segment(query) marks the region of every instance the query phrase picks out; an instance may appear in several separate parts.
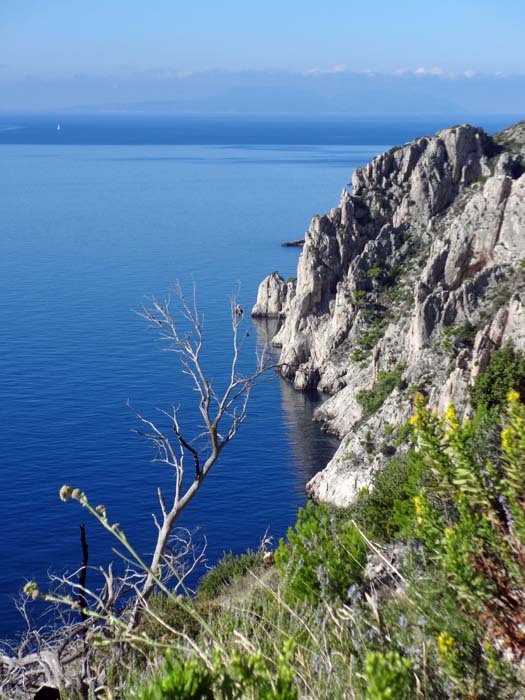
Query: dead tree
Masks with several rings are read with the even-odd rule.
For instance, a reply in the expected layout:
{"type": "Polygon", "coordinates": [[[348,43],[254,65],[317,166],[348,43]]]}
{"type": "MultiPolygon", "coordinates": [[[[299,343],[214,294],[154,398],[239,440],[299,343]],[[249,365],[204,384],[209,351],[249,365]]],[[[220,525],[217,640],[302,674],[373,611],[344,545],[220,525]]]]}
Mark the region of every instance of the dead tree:
{"type": "Polygon", "coordinates": [[[178,322],[172,312],[170,298],[162,303],[153,297],[149,306],[144,308],[138,314],[159,331],[168,351],[178,354],[184,373],[190,377],[198,398],[198,408],[203,424],[203,432],[191,437],[183,433],[179,419],[179,408],[173,408],[170,413],[162,412],[170,419],[172,435],[168,435],[151,420],[136,414],[143,427],[138,432],[153,444],[155,451],[154,461],[162,463],[174,470],[175,480],[174,492],[169,499],[158,489],[161,519],[154,518],[157,529],[157,540],[144,582],[138,593],[129,622],[129,629],[134,629],[138,623],[141,609],[154,589],[162,569],[163,559],[175,522],[197,493],[223,450],[235,436],[246,417],[251,390],[257,380],[271,368],[264,350],[256,354],[256,367],[250,375],[242,375],[239,370],[240,354],[248,333],[242,332],[243,314],[238,312],[239,306],[235,297],[231,299],[232,351],[228,385],[219,395],[207,377],[202,364],[203,336],[203,317],[197,310],[195,286],[191,303],[187,301],[179,285],[176,286],[177,309],[187,330],[180,331],[178,322]],[[186,458],[192,461],[192,476],[189,480],[186,471],[186,458]],[[206,448],[198,450],[199,438],[206,438],[206,448]]]}

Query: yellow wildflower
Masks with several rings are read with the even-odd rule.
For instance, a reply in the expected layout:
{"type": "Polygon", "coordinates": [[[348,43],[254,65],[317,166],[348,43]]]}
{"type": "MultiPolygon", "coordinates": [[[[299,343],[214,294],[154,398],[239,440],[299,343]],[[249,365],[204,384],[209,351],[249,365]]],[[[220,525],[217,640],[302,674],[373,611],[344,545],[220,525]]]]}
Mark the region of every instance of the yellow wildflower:
{"type": "Polygon", "coordinates": [[[422,498],[419,496],[415,496],[413,499],[414,506],[416,517],[416,525],[419,527],[423,525],[424,521],[424,506],[422,498]]]}
{"type": "Polygon", "coordinates": [[[450,538],[453,534],[454,532],[453,528],[449,527],[446,527],[444,531],[445,536],[446,538],[450,538]]]}
{"type": "Polygon", "coordinates": [[[409,421],[408,421],[411,426],[416,426],[419,424],[420,420],[420,415],[417,413],[416,413],[409,418],[409,421]]]}
{"type": "Polygon", "coordinates": [[[512,450],[515,439],[515,432],[511,426],[507,426],[501,433],[501,446],[504,452],[508,453],[512,450]]]}
{"type": "Polygon", "coordinates": [[[520,393],[513,389],[508,393],[507,398],[509,403],[518,403],[520,399],[520,393]]]}
{"type": "Polygon", "coordinates": [[[448,437],[456,431],[457,431],[460,426],[460,423],[458,419],[456,410],[454,404],[450,403],[446,412],[444,416],[446,425],[445,430],[445,435],[448,437]]]}
{"type": "Polygon", "coordinates": [[[457,416],[455,408],[453,403],[449,403],[448,408],[445,414],[445,419],[449,422],[455,422],[457,418],[457,416]]]}
{"type": "Polygon", "coordinates": [[[446,631],[442,631],[437,638],[438,655],[442,658],[444,658],[449,655],[452,650],[454,646],[455,642],[454,638],[446,631]]]}
{"type": "Polygon", "coordinates": [[[425,399],[424,395],[420,392],[416,392],[413,397],[413,402],[415,407],[419,409],[424,407],[425,403],[425,399]]]}

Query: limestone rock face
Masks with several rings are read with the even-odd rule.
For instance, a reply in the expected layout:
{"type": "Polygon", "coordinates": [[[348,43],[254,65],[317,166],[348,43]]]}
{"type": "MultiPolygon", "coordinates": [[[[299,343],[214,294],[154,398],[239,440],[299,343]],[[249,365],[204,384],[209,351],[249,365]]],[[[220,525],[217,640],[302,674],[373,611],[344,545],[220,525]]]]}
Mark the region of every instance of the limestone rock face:
{"type": "Polygon", "coordinates": [[[525,127],[521,123],[491,138],[482,130],[467,124],[444,130],[378,156],[370,164],[353,172],[352,193],[344,190],[336,209],[312,219],[298,263],[297,286],[292,288],[275,274],[262,281],[254,314],[286,317],[272,343],[281,348],[282,373],[299,389],[316,389],[330,396],[316,411],[316,418],[341,438],[341,446],[328,466],[311,480],[308,487],[309,496],[341,506],[350,503],[394,452],[405,449],[394,437],[412,412],[411,398],[416,390],[426,394],[432,406],[443,412],[452,400],[460,412],[468,413],[469,385],[486,366],[493,351],[510,339],[520,348],[525,345],[525,127]],[[381,395],[371,411],[366,397],[381,395]]]}
{"type": "Polygon", "coordinates": [[[353,176],[352,185],[354,194],[364,199],[371,208],[397,226],[409,219],[427,220],[447,207],[457,195],[460,189],[482,175],[487,174],[486,157],[493,152],[493,145],[489,137],[481,130],[468,125],[439,131],[433,139],[421,138],[412,143],[379,156],[364,168],[356,170],[353,176]]]}
{"type": "Polygon", "coordinates": [[[293,282],[286,283],[282,277],[277,272],[273,272],[262,281],[259,287],[256,304],[254,306],[251,313],[253,317],[280,318],[285,316],[288,307],[295,294],[295,286],[293,282]]]}

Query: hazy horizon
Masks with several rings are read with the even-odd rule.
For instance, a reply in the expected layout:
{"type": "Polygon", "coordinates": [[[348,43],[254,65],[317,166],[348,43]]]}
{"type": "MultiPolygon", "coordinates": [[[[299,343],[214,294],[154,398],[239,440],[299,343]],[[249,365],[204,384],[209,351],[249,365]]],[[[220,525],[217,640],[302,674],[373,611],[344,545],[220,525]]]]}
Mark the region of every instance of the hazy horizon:
{"type": "Polygon", "coordinates": [[[167,74],[156,78],[136,74],[118,78],[81,75],[65,78],[46,78],[28,77],[23,80],[0,79],[0,112],[48,111],[127,112],[218,114],[364,115],[369,114],[516,114],[525,113],[525,76],[492,76],[486,75],[452,76],[412,72],[401,74],[362,74],[343,70],[333,73],[302,74],[285,71],[246,71],[242,72],[210,71],[179,77],[167,74]]]}
{"type": "Polygon", "coordinates": [[[350,114],[487,112],[494,113],[519,113],[525,111],[525,55],[522,50],[525,6],[516,0],[494,6],[486,0],[443,0],[438,6],[407,0],[401,6],[378,0],[373,3],[298,0],[249,6],[239,0],[225,0],[219,5],[208,0],[195,4],[158,0],[152,9],[136,0],[84,3],[79,0],[50,0],[43,7],[32,0],[4,0],[0,8],[0,111],[81,109],[88,110],[147,110],[183,113],[299,113],[350,114]]]}

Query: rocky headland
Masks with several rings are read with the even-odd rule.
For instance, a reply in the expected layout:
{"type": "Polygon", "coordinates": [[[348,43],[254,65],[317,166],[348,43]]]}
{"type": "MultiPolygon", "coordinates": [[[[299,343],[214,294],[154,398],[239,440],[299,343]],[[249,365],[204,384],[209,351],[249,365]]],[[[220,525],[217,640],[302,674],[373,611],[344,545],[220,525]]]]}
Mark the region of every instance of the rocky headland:
{"type": "Polygon", "coordinates": [[[283,319],[272,344],[281,348],[281,372],[298,390],[315,389],[330,396],[317,410],[316,419],[342,440],[333,460],[309,482],[307,489],[311,498],[341,506],[350,504],[393,454],[406,449],[402,429],[411,414],[413,394],[423,392],[431,406],[443,413],[452,401],[461,415],[469,413],[469,387],[487,364],[493,351],[511,340],[517,348],[525,349],[525,121],[492,136],[471,125],[455,126],[383,153],[353,174],[351,191],[343,190],[338,206],[311,221],[299,260],[296,282],[286,282],[275,271],[261,283],[253,316],[283,319]]]}

